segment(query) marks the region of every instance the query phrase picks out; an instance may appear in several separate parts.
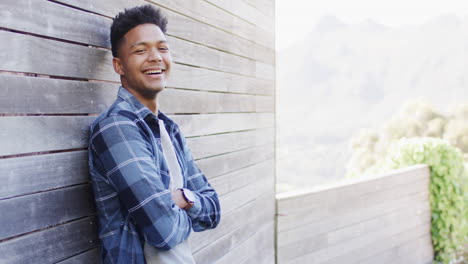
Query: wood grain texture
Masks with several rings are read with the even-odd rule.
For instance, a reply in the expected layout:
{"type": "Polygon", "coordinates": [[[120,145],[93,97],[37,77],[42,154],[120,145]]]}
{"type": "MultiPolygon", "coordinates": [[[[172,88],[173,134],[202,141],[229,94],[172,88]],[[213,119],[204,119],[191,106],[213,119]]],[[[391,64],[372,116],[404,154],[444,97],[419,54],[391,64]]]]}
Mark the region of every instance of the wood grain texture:
{"type": "MultiPolygon", "coordinates": [[[[9,75],[0,75],[0,81],[5,88],[4,93],[0,98],[0,113],[31,113],[35,114],[80,113],[100,113],[109,107],[116,98],[119,84],[115,83],[87,82],[9,75]]],[[[183,113],[212,113],[235,112],[239,113],[246,112],[274,112],[274,98],[270,96],[261,96],[189,90],[167,88],[160,95],[160,109],[168,114],[183,113]]]]}
{"type": "Polygon", "coordinates": [[[219,71],[193,67],[177,64],[174,65],[174,70],[171,77],[168,82],[168,87],[192,89],[195,90],[218,91],[222,92],[267,95],[273,95],[275,86],[274,81],[270,80],[259,79],[249,76],[245,76],[228,73],[220,72],[219,71]]]}
{"type": "Polygon", "coordinates": [[[3,129],[0,132],[0,144],[2,147],[0,151],[0,155],[10,155],[24,153],[46,151],[69,149],[74,149],[86,147],[88,143],[89,124],[96,118],[91,116],[18,116],[16,117],[4,117],[0,118],[0,125],[3,129]]]}
{"type": "Polygon", "coordinates": [[[259,44],[270,49],[274,50],[274,33],[268,31],[244,20],[213,5],[204,1],[192,0],[147,0],[146,2],[139,0],[132,1],[130,0],[119,0],[112,3],[112,6],[105,0],[94,1],[90,0],[59,0],[59,2],[101,14],[109,17],[113,17],[119,12],[126,8],[148,3],[154,4],[165,9],[170,10],[196,20],[222,29],[222,30],[241,37],[259,44]]]}
{"type": "Polygon", "coordinates": [[[217,156],[207,159],[198,160],[197,164],[204,173],[211,179],[226,173],[232,172],[245,167],[273,158],[274,154],[274,147],[270,144],[265,145],[257,147],[239,151],[217,156]]]}
{"type": "Polygon", "coordinates": [[[56,263],[58,264],[100,264],[102,263],[100,255],[100,250],[99,248],[96,248],[89,250],[59,262],[56,263]]]}
{"type": "MultiPolygon", "coordinates": [[[[94,14],[85,12],[54,3],[37,0],[17,1],[8,0],[2,2],[0,5],[2,12],[0,18],[0,25],[6,28],[27,32],[50,37],[83,43],[106,48],[110,48],[109,31],[112,20],[108,18],[94,14]],[[22,17],[19,24],[16,21],[16,17],[22,17]],[[40,10],[39,16],[35,11],[40,10]]],[[[228,33],[217,28],[179,14],[169,10],[164,10],[170,22],[170,26],[169,35],[199,43],[216,49],[226,51],[240,56],[252,58],[263,62],[272,63],[274,59],[274,51],[255,44],[254,42],[245,39],[228,33]],[[256,45],[255,49],[251,48],[256,45]]]]}
{"type": "MultiPolygon", "coordinates": [[[[82,46],[21,34],[4,31],[0,31],[0,38],[4,40],[0,44],[1,48],[10,52],[1,54],[0,58],[5,62],[0,65],[0,70],[22,72],[97,80],[118,81],[118,77],[114,72],[111,64],[112,56],[108,50],[82,46]],[[49,63],[41,63],[45,60],[49,63]]],[[[263,71],[264,65],[270,65],[216,50],[197,44],[171,37],[167,37],[171,46],[174,62],[193,65],[199,67],[248,76],[257,77],[257,64],[259,76],[267,80],[274,80],[274,76],[271,71],[263,71]]]]}
{"type": "Polygon", "coordinates": [[[10,237],[15,236],[76,219],[91,215],[95,212],[94,203],[90,185],[87,184],[73,187],[45,192],[3,200],[0,201],[0,209],[2,213],[0,216],[0,221],[2,221],[2,228],[0,231],[0,240],[10,237]]]}
{"type": "Polygon", "coordinates": [[[4,0],[0,2],[0,26],[4,28],[27,32],[50,37],[88,44],[95,46],[110,48],[109,31],[112,20],[107,18],[61,5],[52,2],[39,0],[24,0],[20,1],[8,0],[4,0]]]}
{"type": "Polygon", "coordinates": [[[32,156],[4,159],[0,159],[0,181],[8,184],[0,184],[0,199],[37,192],[69,186],[88,182],[88,160],[87,151],[75,151],[71,152],[32,156]]]}
{"type": "MultiPolygon", "coordinates": [[[[194,253],[195,260],[199,262],[213,263],[219,260],[223,256],[227,254],[232,250],[236,248],[238,245],[247,240],[261,227],[265,227],[270,226],[270,234],[273,227],[273,220],[274,216],[273,211],[268,209],[264,211],[260,209],[255,214],[248,218],[248,220],[244,222],[244,224],[236,229],[232,229],[231,232],[223,236],[214,242],[209,246],[205,248],[194,253]]],[[[245,252],[246,255],[251,252],[245,252]]],[[[242,256],[237,256],[240,258],[242,256]]]]}
{"type": "MultiPolygon", "coordinates": [[[[23,153],[58,150],[83,148],[87,147],[89,138],[89,126],[96,117],[92,116],[18,116],[16,117],[4,117],[0,118],[0,126],[4,129],[0,131],[0,142],[3,147],[0,151],[0,155],[10,155],[23,153]]],[[[219,114],[197,115],[174,115],[170,116],[179,124],[185,136],[196,136],[213,134],[260,128],[271,127],[270,123],[273,114],[260,114],[251,113],[247,114],[219,114]]]]}
{"type": "Polygon", "coordinates": [[[93,216],[61,225],[49,229],[32,233],[0,243],[0,254],[4,263],[20,264],[25,263],[54,263],[63,260],[92,248],[96,247],[98,242],[96,226],[96,220],[93,216]]]}
{"type": "Polygon", "coordinates": [[[207,0],[211,3],[245,20],[256,26],[261,28],[266,31],[272,33],[274,32],[274,27],[271,26],[274,25],[274,16],[268,16],[259,10],[252,6],[242,1],[234,1],[212,0],[207,0]]]}
{"type": "MultiPolygon", "coordinates": [[[[88,182],[88,163],[87,151],[74,151],[70,152],[52,154],[21,157],[4,159],[0,159],[0,169],[3,173],[0,176],[0,180],[9,183],[0,186],[0,199],[42,191],[64,187],[88,182]]],[[[196,159],[202,158],[206,159],[204,163],[210,163],[210,159],[205,158],[212,156],[218,161],[217,155],[231,153],[229,157],[223,157],[224,162],[230,163],[230,156],[233,162],[239,156],[232,154],[238,151],[252,148],[258,145],[259,142],[252,140],[254,136],[268,134],[269,129],[258,132],[252,131],[224,134],[188,139],[188,143],[192,148],[192,152],[196,159]],[[244,138],[241,143],[231,142],[233,141],[225,142],[233,138],[244,138]],[[236,134],[242,134],[237,137],[236,134]]],[[[252,163],[247,163],[239,164],[247,168],[235,171],[217,179],[212,182],[219,190],[219,192],[224,193],[244,185],[249,180],[256,179],[257,175],[265,166],[273,169],[273,164],[265,165],[252,163]],[[255,168],[250,169],[249,165],[255,165],[255,168]]],[[[268,138],[262,138],[261,142],[268,143],[268,138]]],[[[238,155],[245,155],[245,151],[238,155]]],[[[253,162],[258,161],[253,158],[253,162]]]]}
{"type": "MultiPolygon", "coordinates": [[[[311,191],[309,195],[300,195],[289,197],[284,197],[278,200],[278,263],[301,263],[313,261],[317,263],[358,263],[376,254],[382,254],[386,251],[394,251],[392,259],[400,258],[396,251],[396,247],[400,251],[410,250],[404,244],[425,234],[429,234],[430,212],[428,188],[429,188],[429,172],[427,166],[416,166],[412,168],[379,177],[347,182],[311,191]],[[292,207],[299,202],[312,205],[296,210],[292,207]]],[[[415,255],[429,255],[427,248],[415,255]]],[[[410,262],[411,256],[401,258],[402,262],[410,262]]]]}
{"type": "Polygon", "coordinates": [[[202,249],[207,248],[211,244],[215,243],[219,238],[232,233],[233,230],[240,228],[247,223],[244,221],[239,221],[239,219],[248,219],[258,213],[260,208],[262,208],[263,205],[270,204],[269,201],[271,201],[271,195],[274,193],[270,190],[265,193],[258,193],[254,200],[243,205],[235,209],[230,211],[229,213],[225,213],[223,203],[222,206],[222,220],[219,225],[216,229],[211,230],[201,233],[193,233],[190,238],[191,246],[194,253],[202,249]]]}
{"type": "Polygon", "coordinates": [[[262,145],[269,143],[274,143],[274,129],[270,128],[264,128],[266,129],[261,129],[230,133],[219,134],[201,137],[195,137],[187,139],[187,143],[194,157],[201,158],[218,155],[249,148],[262,145]]]}

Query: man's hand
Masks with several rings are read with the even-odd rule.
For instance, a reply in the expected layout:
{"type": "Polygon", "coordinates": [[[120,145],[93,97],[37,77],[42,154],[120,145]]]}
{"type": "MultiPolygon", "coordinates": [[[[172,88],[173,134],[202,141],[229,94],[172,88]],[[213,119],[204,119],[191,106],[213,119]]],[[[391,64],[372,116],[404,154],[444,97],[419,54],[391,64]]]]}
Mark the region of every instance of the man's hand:
{"type": "Polygon", "coordinates": [[[174,202],[178,207],[182,209],[186,208],[189,204],[188,204],[183,196],[182,192],[180,189],[176,189],[171,193],[172,197],[172,198],[174,202]]]}

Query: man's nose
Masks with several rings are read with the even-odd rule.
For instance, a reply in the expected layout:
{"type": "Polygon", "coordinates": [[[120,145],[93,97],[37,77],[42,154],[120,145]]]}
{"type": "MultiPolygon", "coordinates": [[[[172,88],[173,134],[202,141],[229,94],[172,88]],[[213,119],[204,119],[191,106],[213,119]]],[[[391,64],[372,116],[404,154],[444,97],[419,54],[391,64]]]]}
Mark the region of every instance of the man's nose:
{"type": "Polygon", "coordinates": [[[151,61],[161,61],[162,59],[162,57],[158,49],[156,48],[152,48],[154,49],[151,49],[148,56],[148,60],[151,61]]]}

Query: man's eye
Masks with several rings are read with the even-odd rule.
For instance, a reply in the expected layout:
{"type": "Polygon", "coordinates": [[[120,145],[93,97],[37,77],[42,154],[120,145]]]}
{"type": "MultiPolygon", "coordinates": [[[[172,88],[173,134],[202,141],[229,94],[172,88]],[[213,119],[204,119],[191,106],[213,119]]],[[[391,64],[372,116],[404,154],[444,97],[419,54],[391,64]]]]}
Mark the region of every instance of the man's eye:
{"type": "Polygon", "coordinates": [[[140,53],[146,51],[143,49],[139,49],[134,52],[140,53]]]}
{"type": "Polygon", "coordinates": [[[159,50],[166,51],[170,49],[166,47],[160,47],[159,50]]]}

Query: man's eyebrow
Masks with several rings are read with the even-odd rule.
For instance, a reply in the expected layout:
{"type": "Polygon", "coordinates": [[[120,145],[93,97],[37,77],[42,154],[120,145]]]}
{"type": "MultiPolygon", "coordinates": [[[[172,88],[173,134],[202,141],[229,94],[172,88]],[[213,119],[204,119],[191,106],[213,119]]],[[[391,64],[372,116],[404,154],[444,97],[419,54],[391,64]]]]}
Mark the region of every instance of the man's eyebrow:
{"type": "MultiPolygon", "coordinates": [[[[141,45],[145,45],[145,46],[150,44],[150,42],[142,41],[143,42],[138,42],[131,45],[131,47],[139,46],[141,45]]],[[[158,44],[164,43],[168,43],[167,42],[166,40],[160,40],[155,42],[158,44]]]]}

